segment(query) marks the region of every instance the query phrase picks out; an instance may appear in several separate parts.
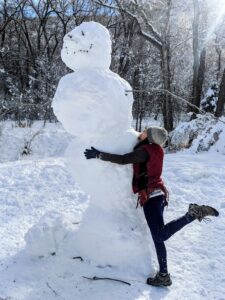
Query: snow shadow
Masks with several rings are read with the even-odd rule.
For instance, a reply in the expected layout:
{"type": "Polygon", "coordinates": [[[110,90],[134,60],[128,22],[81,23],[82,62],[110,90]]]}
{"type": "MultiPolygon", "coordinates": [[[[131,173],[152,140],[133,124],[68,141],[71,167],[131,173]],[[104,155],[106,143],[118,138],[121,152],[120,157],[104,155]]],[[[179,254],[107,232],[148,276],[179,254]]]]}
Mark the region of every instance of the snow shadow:
{"type": "Polygon", "coordinates": [[[157,288],[151,287],[145,284],[145,276],[143,275],[136,278],[127,278],[115,269],[109,266],[104,268],[99,268],[93,265],[89,262],[83,261],[80,259],[73,259],[73,257],[69,257],[54,255],[48,257],[38,258],[31,258],[27,256],[24,250],[7,260],[1,268],[0,297],[9,300],[36,300],[44,299],[51,300],[55,299],[66,300],[76,299],[89,300],[91,299],[96,300],[102,299],[113,300],[117,299],[132,300],[150,299],[155,300],[163,299],[170,292],[170,288],[157,288]],[[103,277],[111,277],[131,282],[130,286],[122,283],[105,280],[93,281],[83,278],[83,276],[92,277],[97,275],[103,277]]]}

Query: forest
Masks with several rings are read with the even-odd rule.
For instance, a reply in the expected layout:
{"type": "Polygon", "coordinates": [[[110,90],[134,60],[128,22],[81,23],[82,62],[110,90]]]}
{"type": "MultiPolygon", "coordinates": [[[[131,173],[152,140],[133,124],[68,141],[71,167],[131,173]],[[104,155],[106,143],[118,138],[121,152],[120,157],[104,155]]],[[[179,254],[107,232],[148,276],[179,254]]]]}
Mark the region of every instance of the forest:
{"type": "Polygon", "coordinates": [[[86,21],[94,20],[109,28],[113,44],[111,70],[117,73],[132,85],[134,98],[133,113],[136,129],[141,130],[143,119],[148,117],[161,118],[164,126],[168,131],[172,131],[184,115],[189,115],[192,120],[199,113],[207,113],[216,118],[220,117],[224,114],[225,94],[225,5],[222,0],[215,1],[205,0],[188,0],[184,1],[174,0],[146,1],[134,0],[16,0],[1,0],[0,5],[0,120],[15,120],[19,126],[23,126],[24,120],[30,126],[35,120],[56,121],[51,106],[52,100],[58,83],[61,77],[70,71],[63,63],[60,55],[64,35],[75,27],[86,21]]]}

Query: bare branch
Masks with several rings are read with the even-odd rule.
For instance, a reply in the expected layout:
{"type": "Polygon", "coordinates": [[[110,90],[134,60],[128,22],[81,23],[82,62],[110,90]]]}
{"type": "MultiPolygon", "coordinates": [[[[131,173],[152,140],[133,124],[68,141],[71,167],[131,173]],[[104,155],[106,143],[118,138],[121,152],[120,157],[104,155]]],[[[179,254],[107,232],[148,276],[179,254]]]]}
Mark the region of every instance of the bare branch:
{"type": "Polygon", "coordinates": [[[162,47],[162,41],[160,36],[154,28],[152,24],[148,22],[147,17],[144,11],[138,6],[140,12],[140,16],[137,14],[132,13],[131,11],[121,5],[120,1],[117,0],[117,6],[107,4],[101,0],[94,0],[95,3],[102,6],[106,7],[110,9],[118,10],[124,13],[136,21],[139,28],[139,35],[151,43],[157,48],[161,51],[162,47]],[[146,27],[146,28],[150,32],[147,32],[142,28],[143,20],[146,27]]]}
{"type": "Polygon", "coordinates": [[[196,109],[201,113],[205,115],[205,114],[209,115],[214,119],[225,124],[225,122],[219,118],[217,117],[213,114],[205,111],[201,109],[197,106],[193,104],[189,101],[165,89],[153,88],[146,90],[126,90],[127,94],[129,92],[133,93],[132,92],[146,93],[159,92],[168,94],[173,97],[173,98],[181,101],[196,109]]]}

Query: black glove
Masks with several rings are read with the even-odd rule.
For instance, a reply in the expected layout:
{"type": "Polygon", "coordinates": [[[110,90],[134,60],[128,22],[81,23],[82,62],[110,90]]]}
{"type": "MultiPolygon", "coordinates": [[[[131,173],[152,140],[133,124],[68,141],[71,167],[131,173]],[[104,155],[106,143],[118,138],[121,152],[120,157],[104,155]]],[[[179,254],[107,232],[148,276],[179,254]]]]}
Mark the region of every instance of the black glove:
{"type": "Polygon", "coordinates": [[[84,156],[85,154],[86,159],[99,158],[99,156],[101,152],[93,147],[90,148],[92,149],[85,149],[84,156]]]}

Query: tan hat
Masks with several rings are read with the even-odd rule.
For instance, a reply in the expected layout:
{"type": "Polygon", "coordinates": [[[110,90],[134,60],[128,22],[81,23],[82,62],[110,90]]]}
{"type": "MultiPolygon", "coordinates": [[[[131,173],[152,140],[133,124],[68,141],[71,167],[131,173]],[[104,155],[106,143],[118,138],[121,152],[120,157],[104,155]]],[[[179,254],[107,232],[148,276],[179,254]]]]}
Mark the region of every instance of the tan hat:
{"type": "Polygon", "coordinates": [[[147,135],[149,143],[152,143],[157,144],[162,146],[166,141],[168,138],[168,134],[167,130],[161,127],[156,126],[152,126],[147,129],[147,135]]]}

